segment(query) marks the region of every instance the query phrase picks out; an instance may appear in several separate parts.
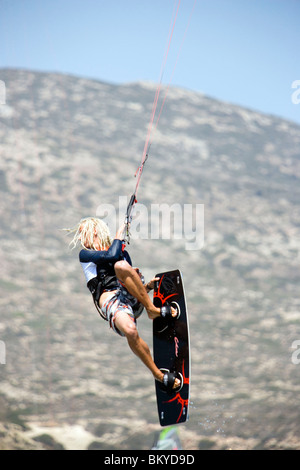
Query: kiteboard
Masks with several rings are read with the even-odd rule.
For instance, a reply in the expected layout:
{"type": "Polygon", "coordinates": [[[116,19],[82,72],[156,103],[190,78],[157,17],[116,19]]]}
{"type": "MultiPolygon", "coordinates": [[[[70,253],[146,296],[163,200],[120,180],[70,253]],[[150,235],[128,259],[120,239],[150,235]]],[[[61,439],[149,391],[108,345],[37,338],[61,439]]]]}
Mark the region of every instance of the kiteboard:
{"type": "Polygon", "coordinates": [[[181,378],[182,386],[180,390],[167,392],[163,385],[159,382],[155,380],[158,413],[161,426],[168,426],[188,421],[189,411],[190,385],[190,359],[188,315],[186,305],[182,276],[179,270],[174,270],[168,272],[160,273],[155,276],[160,279],[155,282],[153,301],[154,305],[159,308],[167,304],[176,309],[178,313],[176,318],[167,318],[159,317],[153,320],[153,349],[154,361],[158,368],[165,372],[178,372],[181,378]]]}

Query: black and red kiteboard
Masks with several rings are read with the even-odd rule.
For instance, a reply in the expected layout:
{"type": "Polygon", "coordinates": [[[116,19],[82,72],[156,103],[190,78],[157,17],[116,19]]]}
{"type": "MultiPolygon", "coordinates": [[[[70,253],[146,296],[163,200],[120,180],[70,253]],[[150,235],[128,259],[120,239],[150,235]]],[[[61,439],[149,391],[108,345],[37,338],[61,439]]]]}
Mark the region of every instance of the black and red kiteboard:
{"type": "Polygon", "coordinates": [[[164,372],[175,372],[180,375],[182,382],[182,388],[178,391],[167,392],[160,382],[155,381],[159,419],[161,426],[173,425],[187,421],[189,413],[190,385],[190,357],[188,316],[186,306],[183,283],[181,274],[179,270],[161,273],[155,276],[160,279],[155,284],[153,299],[154,305],[158,307],[169,304],[178,311],[177,319],[157,317],[153,322],[153,348],[155,364],[164,372]]]}

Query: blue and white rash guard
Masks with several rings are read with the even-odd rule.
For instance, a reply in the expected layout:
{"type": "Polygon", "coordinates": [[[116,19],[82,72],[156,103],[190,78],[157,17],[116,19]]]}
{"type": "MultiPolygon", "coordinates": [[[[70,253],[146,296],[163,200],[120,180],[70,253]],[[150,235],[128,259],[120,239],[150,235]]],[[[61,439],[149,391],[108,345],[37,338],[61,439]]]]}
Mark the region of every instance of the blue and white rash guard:
{"type": "Polygon", "coordinates": [[[118,288],[117,279],[114,270],[114,265],[117,261],[122,260],[126,260],[131,266],[132,264],[131,259],[127,251],[123,251],[122,246],[122,241],[118,239],[114,239],[113,243],[108,250],[102,251],[82,249],[79,254],[79,260],[83,269],[87,284],[93,279],[97,277],[99,278],[107,276],[111,276],[115,277],[115,287],[118,288]]]}
{"type": "MultiPolygon", "coordinates": [[[[79,254],[79,259],[87,282],[87,286],[92,294],[96,308],[104,320],[108,320],[99,307],[99,302],[101,295],[104,291],[115,291],[122,292],[122,298],[126,300],[126,304],[130,306],[132,309],[136,318],[140,315],[143,309],[143,305],[139,303],[137,299],[130,294],[124,286],[120,284],[116,276],[114,268],[115,263],[120,260],[125,260],[132,266],[131,259],[127,251],[123,251],[123,244],[121,240],[115,239],[110,247],[107,251],[101,251],[82,249],[79,254]]],[[[142,276],[142,281],[144,284],[144,280],[142,276]]]]}

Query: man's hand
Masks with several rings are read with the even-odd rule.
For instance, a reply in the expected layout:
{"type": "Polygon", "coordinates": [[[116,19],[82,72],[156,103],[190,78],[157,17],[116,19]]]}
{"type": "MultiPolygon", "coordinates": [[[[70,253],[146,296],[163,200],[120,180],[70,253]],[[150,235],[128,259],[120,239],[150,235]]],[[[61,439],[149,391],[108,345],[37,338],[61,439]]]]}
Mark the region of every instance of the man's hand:
{"type": "Polygon", "coordinates": [[[146,286],[146,287],[149,292],[151,290],[154,289],[154,287],[155,281],[159,281],[160,278],[158,277],[153,278],[151,281],[149,281],[146,286]]]}
{"type": "Polygon", "coordinates": [[[124,239],[126,227],[126,225],[127,224],[123,223],[118,230],[116,234],[115,238],[123,241],[124,239]]]}

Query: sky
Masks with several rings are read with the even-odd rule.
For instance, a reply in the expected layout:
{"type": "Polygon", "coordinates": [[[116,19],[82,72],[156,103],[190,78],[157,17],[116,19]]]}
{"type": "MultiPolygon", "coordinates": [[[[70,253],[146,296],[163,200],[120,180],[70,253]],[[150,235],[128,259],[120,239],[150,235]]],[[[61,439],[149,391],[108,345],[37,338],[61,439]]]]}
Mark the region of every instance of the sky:
{"type": "Polygon", "coordinates": [[[0,0],[0,68],[22,68],[39,71],[60,72],[117,84],[147,80],[155,83],[159,82],[172,24],[179,4],[176,21],[162,80],[162,84],[169,84],[200,92],[212,97],[264,113],[282,117],[300,124],[300,0],[0,0]]]}

